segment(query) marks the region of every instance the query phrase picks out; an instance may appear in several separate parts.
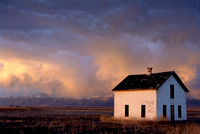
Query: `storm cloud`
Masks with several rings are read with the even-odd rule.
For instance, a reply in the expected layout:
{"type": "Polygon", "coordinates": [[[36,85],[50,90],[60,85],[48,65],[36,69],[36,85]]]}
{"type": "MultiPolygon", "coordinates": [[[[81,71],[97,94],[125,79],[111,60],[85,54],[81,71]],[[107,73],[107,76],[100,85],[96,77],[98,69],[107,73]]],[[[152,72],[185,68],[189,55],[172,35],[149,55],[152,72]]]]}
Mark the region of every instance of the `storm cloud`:
{"type": "Polygon", "coordinates": [[[153,67],[153,72],[168,71],[174,70],[179,75],[190,91],[189,96],[197,98],[200,94],[200,10],[200,0],[170,1],[172,0],[162,1],[152,0],[148,1],[100,0],[88,0],[68,1],[62,0],[58,1],[50,0],[23,0],[17,1],[7,0],[5,1],[0,1],[0,90],[1,96],[20,95],[27,95],[41,92],[56,96],[62,96],[79,98],[86,97],[100,96],[102,97],[112,95],[111,89],[129,74],[146,73],[146,67],[150,66],[153,67]]]}

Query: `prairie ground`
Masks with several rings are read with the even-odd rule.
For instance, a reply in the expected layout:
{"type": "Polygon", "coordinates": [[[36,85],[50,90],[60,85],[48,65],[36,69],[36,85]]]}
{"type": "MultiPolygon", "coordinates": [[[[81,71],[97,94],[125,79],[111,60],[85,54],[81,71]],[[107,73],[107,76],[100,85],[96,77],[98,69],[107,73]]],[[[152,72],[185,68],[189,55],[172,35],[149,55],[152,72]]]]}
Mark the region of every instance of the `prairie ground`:
{"type": "Polygon", "coordinates": [[[113,120],[113,108],[72,108],[70,107],[66,108],[62,108],[56,107],[58,108],[42,107],[0,107],[0,133],[29,133],[27,134],[34,133],[42,133],[40,134],[49,133],[143,133],[174,134],[178,133],[182,134],[196,134],[200,133],[200,108],[188,108],[188,121],[174,122],[158,121],[154,122],[148,121],[144,122],[138,121],[131,121],[113,120]]]}

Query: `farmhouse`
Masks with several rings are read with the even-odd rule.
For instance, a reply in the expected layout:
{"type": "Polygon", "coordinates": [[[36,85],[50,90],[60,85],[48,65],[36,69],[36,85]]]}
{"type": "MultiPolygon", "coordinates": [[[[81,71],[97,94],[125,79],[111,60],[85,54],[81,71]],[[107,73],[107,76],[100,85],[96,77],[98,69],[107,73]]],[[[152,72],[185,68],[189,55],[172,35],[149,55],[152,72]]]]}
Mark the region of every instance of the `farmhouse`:
{"type": "Polygon", "coordinates": [[[129,75],[113,89],[114,93],[114,118],[128,119],[149,120],[154,120],[162,118],[165,118],[172,121],[177,120],[187,120],[186,101],[186,92],[190,92],[178,76],[174,71],[156,73],[152,73],[152,68],[147,68],[147,74],[135,75],[129,75]]]}

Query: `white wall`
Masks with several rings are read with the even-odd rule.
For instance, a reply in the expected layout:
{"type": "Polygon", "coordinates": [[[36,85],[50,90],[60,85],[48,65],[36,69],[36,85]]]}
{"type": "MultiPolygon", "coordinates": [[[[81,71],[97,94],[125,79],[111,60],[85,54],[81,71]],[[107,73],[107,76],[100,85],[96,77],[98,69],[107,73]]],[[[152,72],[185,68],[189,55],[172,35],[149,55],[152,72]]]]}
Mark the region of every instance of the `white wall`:
{"type": "Polygon", "coordinates": [[[143,119],[145,119],[152,120],[156,118],[156,90],[152,89],[153,90],[146,89],[148,90],[141,90],[123,91],[114,91],[114,117],[117,118],[127,119],[134,118],[138,119],[142,119],[144,118],[141,118],[141,105],[146,105],[146,117],[143,119]],[[129,117],[125,117],[125,105],[129,105],[129,117]]]}
{"type": "Polygon", "coordinates": [[[166,81],[157,91],[157,116],[158,118],[162,116],[163,114],[163,105],[167,105],[167,116],[170,120],[171,118],[170,109],[170,105],[174,105],[175,115],[175,120],[185,120],[187,119],[186,102],[186,96],[185,92],[173,76],[170,76],[166,81]],[[174,86],[174,99],[170,99],[170,84],[173,84],[174,86]],[[178,105],[181,105],[182,113],[182,118],[178,118],[178,105]]]}

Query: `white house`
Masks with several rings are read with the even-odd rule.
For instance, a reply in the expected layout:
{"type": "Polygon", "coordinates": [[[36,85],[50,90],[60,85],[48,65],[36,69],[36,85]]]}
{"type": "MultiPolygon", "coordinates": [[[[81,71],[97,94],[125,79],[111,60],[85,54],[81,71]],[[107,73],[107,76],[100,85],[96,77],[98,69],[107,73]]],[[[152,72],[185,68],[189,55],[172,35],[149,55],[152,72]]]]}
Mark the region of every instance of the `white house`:
{"type": "Polygon", "coordinates": [[[114,93],[114,118],[128,119],[149,120],[154,120],[162,118],[165,118],[172,121],[183,120],[187,120],[186,92],[190,92],[175,72],[173,71],[157,73],[152,73],[152,68],[147,68],[147,74],[135,75],[129,75],[113,89],[114,93]]]}

